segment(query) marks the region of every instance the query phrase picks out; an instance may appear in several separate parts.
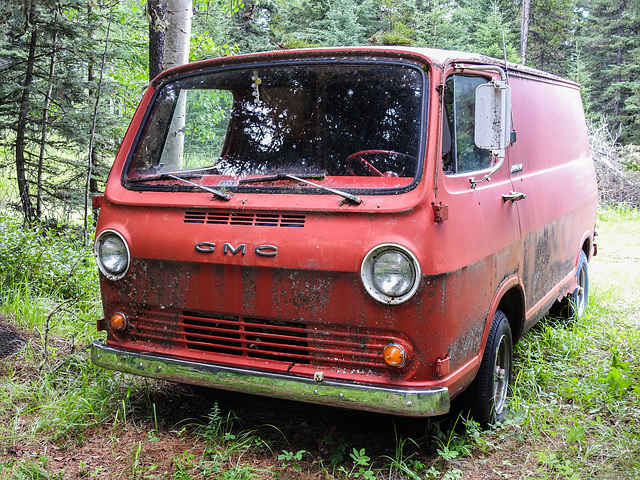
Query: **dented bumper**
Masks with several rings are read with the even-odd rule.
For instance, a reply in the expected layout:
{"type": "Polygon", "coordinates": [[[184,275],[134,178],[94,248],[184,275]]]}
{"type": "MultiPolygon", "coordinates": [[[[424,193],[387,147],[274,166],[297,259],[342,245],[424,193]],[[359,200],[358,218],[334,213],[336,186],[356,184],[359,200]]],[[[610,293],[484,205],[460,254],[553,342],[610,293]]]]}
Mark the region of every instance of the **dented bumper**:
{"type": "Polygon", "coordinates": [[[182,360],[162,355],[141,353],[108,346],[96,339],[91,346],[91,359],[96,366],[128,373],[165,380],[247,393],[339,407],[408,416],[422,417],[439,415],[447,413],[450,407],[449,390],[445,387],[421,389],[399,389],[375,387],[359,384],[324,380],[320,381],[294,376],[182,360]]]}

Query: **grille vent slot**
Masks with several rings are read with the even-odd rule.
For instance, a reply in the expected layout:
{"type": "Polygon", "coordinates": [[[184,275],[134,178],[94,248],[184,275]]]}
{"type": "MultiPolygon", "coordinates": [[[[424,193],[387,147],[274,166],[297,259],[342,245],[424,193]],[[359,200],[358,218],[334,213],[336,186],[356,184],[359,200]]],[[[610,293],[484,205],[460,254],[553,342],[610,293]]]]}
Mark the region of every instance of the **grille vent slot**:
{"type": "Polygon", "coordinates": [[[256,213],[238,212],[194,211],[185,211],[184,223],[222,225],[251,226],[281,227],[303,228],[305,223],[305,215],[287,214],[256,213]]]}
{"type": "Polygon", "coordinates": [[[215,319],[186,314],[183,317],[186,345],[188,349],[270,360],[276,360],[306,364],[310,364],[306,325],[292,322],[274,322],[261,319],[230,317],[223,317],[215,319]]]}

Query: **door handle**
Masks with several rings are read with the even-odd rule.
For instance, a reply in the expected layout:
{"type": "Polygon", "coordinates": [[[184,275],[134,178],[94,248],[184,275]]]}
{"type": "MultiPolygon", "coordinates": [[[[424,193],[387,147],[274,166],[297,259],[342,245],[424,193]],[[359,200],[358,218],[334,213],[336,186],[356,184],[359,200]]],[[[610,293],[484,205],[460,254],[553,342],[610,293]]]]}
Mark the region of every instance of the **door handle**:
{"type": "Polygon", "coordinates": [[[526,194],[524,193],[511,191],[507,194],[503,194],[502,196],[503,202],[511,201],[512,202],[518,201],[522,200],[526,198],[526,194]]]}

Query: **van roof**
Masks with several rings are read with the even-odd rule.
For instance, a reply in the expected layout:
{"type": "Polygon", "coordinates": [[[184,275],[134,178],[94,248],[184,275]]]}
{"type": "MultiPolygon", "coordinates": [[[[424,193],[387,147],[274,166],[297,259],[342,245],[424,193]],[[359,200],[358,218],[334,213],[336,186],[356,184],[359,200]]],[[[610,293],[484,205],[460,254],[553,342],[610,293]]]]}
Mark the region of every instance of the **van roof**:
{"type": "MultiPolygon", "coordinates": [[[[221,64],[229,65],[246,62],[251,59],[267,55],[274,60],[297,58],[301,59],[325,56],[333,54],[344,56],[365,56],[376,55],[403,58],[414,56],[422,59],[427,58],[434,67],[442,68],[452,61],[473,64],[490,64],[504,67],[505,61],[480,54],[461,51],[418,47],[388,46],[355,46],[351,47],[329,47],[298,49],[268,51],[214,58],[174,68],[162,74],[151,83],[156,84],[169,78],[183,73],[206,69],[221,64]]],[[[521,76],[536,77],[552,81],[564,83],[575,86],[579,86],[577,83],[544,71],[507,61],[507,69],[511,75],[516,72],[521,76]]]]}

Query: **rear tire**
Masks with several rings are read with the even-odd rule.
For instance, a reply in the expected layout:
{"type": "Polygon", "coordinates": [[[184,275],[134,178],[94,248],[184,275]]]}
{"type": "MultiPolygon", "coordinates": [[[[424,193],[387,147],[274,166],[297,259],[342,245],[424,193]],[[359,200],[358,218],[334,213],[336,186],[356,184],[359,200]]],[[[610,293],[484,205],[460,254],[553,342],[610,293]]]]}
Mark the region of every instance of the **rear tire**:
{"type": "Polygon", "coordinates": [[[588,261],[585,253],[581,250],[576,275],[577,287],[573,292],[555,304],[550,311],[550,316],[563,319],[578,319],[584,317],[588,303],[589,282],[588,267],[588,261]]]}
{"type": "Polygon", "coordinates": [[[503,423],[509,410],[510,388],[513,365],[513,345],[512,334],[509,322],[505,314],[498,309],[493,318],[480,368],[470,388],[469,396],[471,412],[475,420],[485,428],[492,424],[503,423]]]}

